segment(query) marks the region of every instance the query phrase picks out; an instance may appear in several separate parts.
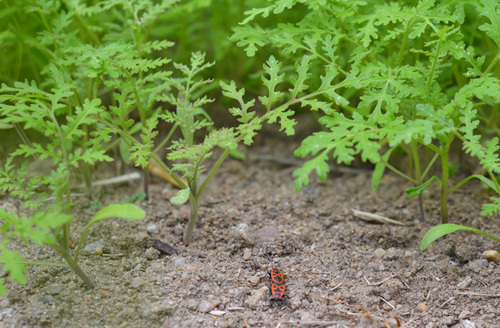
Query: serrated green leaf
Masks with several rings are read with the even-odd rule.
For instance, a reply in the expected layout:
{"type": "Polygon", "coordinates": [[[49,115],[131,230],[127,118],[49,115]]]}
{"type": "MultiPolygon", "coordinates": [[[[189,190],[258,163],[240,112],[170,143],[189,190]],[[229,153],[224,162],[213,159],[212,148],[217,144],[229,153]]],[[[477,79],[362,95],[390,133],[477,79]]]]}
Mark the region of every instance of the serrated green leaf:
{"type": "Polygon", "coordinates": [[[264,106],[270,111],[271,106],[275,104],[284,95],[283,92],[277,91],[276,92],[276,88],[279,83],[283,82],[285,74],[280,74],[280,69],[282,65],[273,55],[268,60],[264,66],[264,70],[268,76],[263,75],[262,78],[263,83],[268,89],[268,96],[262,96],[258,98],[264,106]]]}
{"type": "Polygon", "coordinates": [[[497,213],[500,213],[500,198],[496,197],[490,197],[490,199],[492,202],[493,203],[489,203],[483,204],[481,214],[482,215],[486,216],[487,215],[493,215],[497,213]]]}
{"type": "Polygon", "coordinates": [[[321,181],[325,181],[327,175],[330,170],[329,166],[327,162],[328,158],[328,154],[327,151],[323,151],[321,154],[308,161],[303,164],[301,168],[296,169],[293,173],[295,189],[297,193],[303,186],[307,186],[309,183],[309,176],[313,170],[314,170],[321,181]]]}
{"type": "Polygon", "coordinates": [[[479,14],[487,18],[490,22],[490,24],[486,23],[478,27],[480,31],[485,31],[488,36],[495,42],[498,48],[500,48],[500,11],[498,1],[494,0],[479,0],[480,6],[479,14]]]}

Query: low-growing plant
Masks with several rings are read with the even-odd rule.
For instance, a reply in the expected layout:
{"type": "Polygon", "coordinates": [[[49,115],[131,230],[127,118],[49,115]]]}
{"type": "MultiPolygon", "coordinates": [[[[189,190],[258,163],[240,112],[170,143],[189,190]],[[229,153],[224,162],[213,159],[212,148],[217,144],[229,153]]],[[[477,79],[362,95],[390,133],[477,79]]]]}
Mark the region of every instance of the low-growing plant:
{"type": "MultiPolygon", "coordinates": [[[[488,137],[489,132],[498,132],[498,112],[500,100],[500,27],[498,2],[494,0],[482,0],[469,4],[446,1],[421,0],[416,3],[375,1],[288,1],[284,0],[247,11],[246,18],[236,30],[232,38],[252,56],[261,45],[271,45],[283,51],[283,62],[296,62],[295,74],[286,79],[293,84],[287,93],[282,106],[289,107],[296,103],[321,113],[319,120],[325,130],[313,134],[305,139],[294,154],[300,157],[314,156],[294,172],[296,190],[309,183],[309,176],[314,171],[321,180],[325,180],[330,169],[328,162],[330,157],[340,164],[350,164],[356,156],[376,165],[372,177],[372,189],[376,191],[386,167],[413,183],[415,187],[407,190],[408,197],[418,196],[422,219],[426,219],[421,196],[432,182],[438,182],[441,192],[441,219],[444,224],[448,221],[447,199],[449,194],[471,179],[476,178],[484,182],[500,196],[500,186],[497,180],[500,169],[498,137],[488,137]],[[486,175],[474,174],[453,186],[449,187],[450,147],[454,141],[460,142],[464,152],[479,159],[486,175]],[[264,29],[259,24],[269,16],[284,15],[285,11],[299,9],[304,13],[302,19],[264,29]],[[409,167],[397,168],[390,159],[395,149],[404,149],[409,158],[409,167]],[[441,174],[431,176],[434,167],[441,160],[441,174]],[[300,88],[292,86],[301,81],[300,88]]],[[[500,197],[492,197],[492,203],[484,205],[482,214],[490,214],[500,211],[500,197]]],[[[282,98],[283,93],[275,93],[276,97],[282,98]]]]}
{"type": "MultiPolygon", "coordinates": [[[[11,213],[4,213],[5,224],[1,226],[6,236],[16,236],[25,241],[31,240],[40,243],[47,243],[62,255],[72,269],[90,286],[95,285],[78,265],[78,254],[85,235],[81,236],[79,247],[72,253],[70,247],[72,208],[72,188],[76,186],[77,177],[82,176],[90,189],[92,169],[98,163],[111,161],[108,150],[120,141],[112,141],[108,131],[100,129],[97,117],[107,112],[108,87],[113,89],[118,81],[122,87],[123,95],[116,103],[130,116],[137,109],[141,121],[133,127],[137,131],[146,125],[152,106],[146,98],[155,96],[153,91],[164,92],[158,82],[170,73],[165,71],[153,76],[152,70],[170,61],[162,58],[152,60],[147,58],[153,51],[160,51],[170,46],[171,42],[147,41],[148,28],[159,14],[173,4],[167,1],[154,5],[145,1],[105,1],[89,6],[72,2],[34,1],[19,1],[14,4],[6,3],[8,12],[16,14],[11,19],[21,16],[33,18],[25,29],[14,21],[9,27],[10,31],[22,35],[20,43],[29,39],[30,49],[34,47],[39,51],[41,60],[32,67],[39,82],[10,82],[0,87],[0,109],[1,127],[15,129],[22,143],[7,159],[4,166],[0,171],[0,189],[7,191],[10,195],[23,200],[23,206],[35,214],[30,217],[18,217],[11,213]],[[43,159],[52,165],[47,172],[28,170],[28,165],[34,166],[43,159]],[[32,234],[24,230],[30,223],[36,233],[32,234]],[[28,35],[33,27],[34,31],[37,35],[28,35]],[[101,29],[104,20],[108,25],[101,29]],[[130,32],[126,37],[119,33],[130,32]],[[80,33],[75,33],[74,26],[80,33]]],[[[110,215],[136,220],[144,217],[144,212],[131,204],[108,207],[97,213],[85,231],[95,222],[110,215]]],[[[3,246],[6,256],[4,270],[14,273],[13,279],[23,279],[18,273],[24,271],[19,265],[16,270],[12,251],[3,246]]]]}
{"type": "Polygon", "coordinates": [[[228,111],[239,120],[237,127],[213,129],[211,121],[202,106],[213,101],[203,94],[203,87],[213,82],[196,77],[202,71],[214,64],[205,62],[205,55],[201,53],[194,53],[191,58],[190,65],[176,63],[175,66],[184,76],[170,78],[170,85],[177,90],[177,95],[166,93],[156,96],[155,101],[166,102],[175,106],[175,111],[155,111],[149,119],[147,125],[142,130],[140,141],[136,139],[123,127],[132,123],[119,124],[123,120],[119,111],[114,112],[118,115],[112,122],[100,116],[101,122],[106,125],[110,133],[118,133],[131,144],[131,156],[136,159],[137,164],[145,167],[151,159],[157,162],[176,182],[181,188],[177,195],[170,200],[174,203],[183,204],[189,200],[191,208],[190,216],[184,237],[185,246],[191,243],[197,219],[199,199],[208,183],[228,155],[235,151],[239,143],[252,144],[255,135],[265,122],[273,123],[279,121],[282,129],[289,135],[294,133],[293,127],[296,123],[288,117],[294,113],[284,106],[274,106],[277,101],[276,85],[281,82],[282,76],[278,74],[280,66],[272,56],[264,67],[263,83],[268,89],[268,96],[258,97],[265,109],[264,114],[260,115],[250,109],[256,105],[256,99],[244,101],[245,89],[237,89],[235,83],[220,82],[224,96],[238,101],[240,108],[232,107],[228,111]],[[154,138],[158,133],[157,127],[160,119],[179,128],[183,137],[172,141],[166,158],[174,163],[169,167],[154,151],[154,138]],[[205,168],[206,160],[211,158],[216,147],[222,148],[222,152],[213,166],[209,169],[205,168]],[[210,127],[209,132],[200,142],[196,142],[196,132],[210,127]],[[179,172],[185,180],[179,177],[173,172],[179,172]]]}

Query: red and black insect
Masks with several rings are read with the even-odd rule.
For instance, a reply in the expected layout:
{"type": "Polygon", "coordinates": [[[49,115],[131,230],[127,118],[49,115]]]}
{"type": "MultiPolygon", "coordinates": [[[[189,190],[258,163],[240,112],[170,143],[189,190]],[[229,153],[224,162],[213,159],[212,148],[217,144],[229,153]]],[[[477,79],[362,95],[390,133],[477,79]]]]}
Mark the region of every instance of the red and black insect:
{"type": "Polygon", "coordinates": [[[277,301],[282,301],[286,288],[284,284],[278,283],[273,283],[272,282],[271,287],[272,300],[277,301]]]}
{"type": "Polygon", "coordinates": [[[286,289],[286,287],[284,283],[284,276],[282,272],[278,269],[277,268],[273,268],[269,273],[269,274],[271,281],[271,287],[270,292],[271,290],[272,299],[270,300],[279,301],[283,301],[283,299],[286,289]]]}
{"type": "Polygon", "coordinates": [[[284,276],[280,269],[274,268],[269,272],[269,273],[272,283],[277,283],[284,284],[284,276]]]}

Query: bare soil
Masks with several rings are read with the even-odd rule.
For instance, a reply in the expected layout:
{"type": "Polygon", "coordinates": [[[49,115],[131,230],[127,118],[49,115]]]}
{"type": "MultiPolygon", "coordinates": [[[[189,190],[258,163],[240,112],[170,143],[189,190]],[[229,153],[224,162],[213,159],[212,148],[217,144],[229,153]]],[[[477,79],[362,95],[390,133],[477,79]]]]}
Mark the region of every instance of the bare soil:
{"type": "MultiPolygon", "coordinates": [[[[296,167],[269,160],[268,156],[293,160],[293,151],[298,145],[287,140],[267,140],[247,150],[248,158],[243,162],[227,159],[202,197],[194,242],[188,248],[183,245],[182,238],[190,207],[173,205],[167,200],[177,192],[175,188],[160,180],[152,179],[150,201],[138,204],[147,211],[147,220],[140,222],[130,222],[118,219],[100,222],[93,227],[86,241],[89,250],[81,256],[81,267],[98,283],[94,290],[86,288],[73,272],[66,268],[30,266],[26,287],[8,282],[9,294],[0,299],[0,327],[340,327],[500,327],[500,264],[482,258],[483,251],[497,247],[491,240],[472,233],[456,233],[434,244],[424,252],[418,251],[419,243],[425,232],[440,221],[438,190],[434,188],[424,198],[429,221],[420,223],[416,199],[407,199],[404,190],[410,184],[395,175],[385,174],[377,194],[370,190],[370,174],[363,170],[330,174],[325,184],[312,177],[311,184],[298,193],[294,193],[292,173],[296,167]],[[285,273],[286,295],[283,302],[270,301],[268,271],[274,266],[285,273]],[[378,214],[403,222],[404,226],[369,223],[352,216],[352,208],[378,214]],[[154,239],[174,247],[177,254],[167,255],[156,249],[154,239]]],[[[480,208],[490,195],[479,183],[470,182],[449,197],[450,222],[479,228],[499,237],[500,233],[500,217],[480,217],[480,208]]],[[[99,199],[103,204],[113,203],[142,191],[135,180],[128,184],[96,190],[92,198],[80,197],[77,216],[73,224],[73,237],[76,242],[85,224],[94,212],[88,207],[99,199]]],[[[18,244],[26,259],[41,261],[62,261],[52,249],[18,244]]],[[[20,203],[5,196],[1,202],[9,202],[21,211],[20,203]]]]}

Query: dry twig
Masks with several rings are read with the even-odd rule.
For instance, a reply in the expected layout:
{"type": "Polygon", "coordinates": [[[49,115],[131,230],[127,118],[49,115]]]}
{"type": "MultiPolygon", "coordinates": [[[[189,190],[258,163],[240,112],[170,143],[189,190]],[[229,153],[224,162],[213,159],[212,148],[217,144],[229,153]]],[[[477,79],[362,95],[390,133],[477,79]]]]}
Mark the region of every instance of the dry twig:
{"type": "Polygon", "coordinates": [[[382,216],[375,214],[367,212],[351,209],[353,213],[354,216],[369,222],[375,222],[385,224],[391,224],[404,226],[405,224],[401,222],[382,216]]]}

